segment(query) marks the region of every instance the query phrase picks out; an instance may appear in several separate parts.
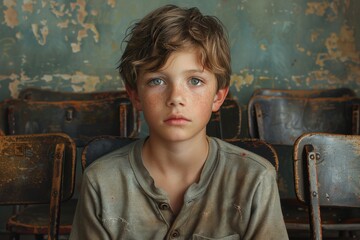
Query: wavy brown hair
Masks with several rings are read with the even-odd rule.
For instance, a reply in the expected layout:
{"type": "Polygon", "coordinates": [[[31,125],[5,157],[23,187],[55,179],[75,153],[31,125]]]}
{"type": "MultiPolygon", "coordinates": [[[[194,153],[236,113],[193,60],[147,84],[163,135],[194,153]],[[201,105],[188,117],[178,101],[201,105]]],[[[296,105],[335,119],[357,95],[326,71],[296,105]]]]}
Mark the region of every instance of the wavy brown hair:
{"type": "Polygon", "coordinates": [[[224,88],[229,86],[231,70],[230,61],[230,53],[227,34],[223,25],[217,17],[202,15],[198,8],[181,8],[174,5],[166,5],[151,12],[138,22],[129,28],[130,31],[125,38],[124,41],[127,45],[120,60],[120,63],[118,67],[120,75],[128,87],[136,90],[136,83],[137,75],[140,70],[151,71],[155,71],[163,67],[170,55],[175,51],[179,51],[194,47],[200,54],[201,62],[206,69],[214,73],[217,79],[218,89],[224,88]]]}

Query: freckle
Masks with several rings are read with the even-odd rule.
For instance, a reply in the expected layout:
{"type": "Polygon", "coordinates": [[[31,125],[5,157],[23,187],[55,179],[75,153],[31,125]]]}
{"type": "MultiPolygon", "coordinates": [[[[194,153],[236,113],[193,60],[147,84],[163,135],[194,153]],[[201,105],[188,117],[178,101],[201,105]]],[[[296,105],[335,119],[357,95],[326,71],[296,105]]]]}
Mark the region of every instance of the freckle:
{"type": "Polygon", "coordinates": [[[247,155],[246,153],[242,153],[241,156],[243,156],[243,157],[247,155]]]}

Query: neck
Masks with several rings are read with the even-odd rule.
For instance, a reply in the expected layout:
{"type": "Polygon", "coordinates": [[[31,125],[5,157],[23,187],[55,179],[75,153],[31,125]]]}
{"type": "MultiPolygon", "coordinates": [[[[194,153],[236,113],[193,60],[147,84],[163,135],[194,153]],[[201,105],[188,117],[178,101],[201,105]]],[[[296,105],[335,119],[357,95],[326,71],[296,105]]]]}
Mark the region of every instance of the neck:
{"type": "Polygon", "coordinates": [[[194,183],[199,181],[202,169],[207,157],[209,149],[209,144],[206,135],[201,138],[194,138],[190,141],[172,143],[159,141],[153,137],[149,137],[144,144],[142,154],[144,164],[150,174],[154,180],[156,186],[167,192],[171,205],[172,210],[176,214],[179,212],[183,204],[184,195],[189,186],[194,183]]]}
{"type": "Polygon", "coordinates": [[[160,141],[150,136],[145,143],[143,149],[143,159],[145,167],[149,170],[150,174],[153,171],[159,172],[163,174],[173,174],[174,172],[183,176],[198,174],[207,158],[209,149],[209,144],[206,135],[204,137],[194,138],[189,141],[185,141],[172,143],[160,141]]]}

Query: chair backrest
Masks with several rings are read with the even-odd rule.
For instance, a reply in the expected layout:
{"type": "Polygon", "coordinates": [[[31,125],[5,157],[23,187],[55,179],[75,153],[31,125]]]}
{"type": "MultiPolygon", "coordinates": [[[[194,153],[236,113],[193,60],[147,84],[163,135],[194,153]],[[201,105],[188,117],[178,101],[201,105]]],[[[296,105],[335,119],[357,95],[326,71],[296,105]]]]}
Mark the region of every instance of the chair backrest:
{"type": "Polygon", "coordinates": [[[321,239],[321,227],[320,206],[360,207],[360,136],[356,135],[330,134],[326,133],[308,133],[299,137],[294,144],[294,175],[296,195],[299,200],[309,205],[313,235],[317,239],[321,239]]]}
{"type": "Polygon", "coordinates": [[[100,157],[115,150],[133,142],[134,141],[138,139],[134,138],[126,138],[114,136],[100,136],[94,138],[87,143],[83,149],[81,158],[82,160],[82,166],[83,170],[93,162],[100,157]]]}
{"type": "Polygon", "coordinates": [[[241,129],[241,109],[235,99],[227,97],[219,110],[219,111],[212,113],[211,119],[207,125],[206,131],[209,136],[215,137],[226,140],[227,139],[235,139],[239,138],[241,129]]]}
{"type": "Polygon", "coordinates": [[[301,134],[309,132],[326,132],[348,134],[353,134],[353,121],[358,122],[358,120],[353,119],[353,108],[354,98],[350,97],[337,97],[319,98],[297,97],[269,96],[264,96],[258,95],[251,98],[248,109],[249,125],[249,132],[252,138],[259,138],[272,144],[293,145],[294,142],[301,134]]]}
{"type": "Polygon", "coordinates": [[[60,201],[70,199],[74,191],[75,173],[75,165],[76,149],[75,144],[71,138],[64,134],[35,134],[33,135],[0,136],[0,205],[12,205],[31,204],[50,203],[50,207],[49,212],[50,216],[49,229],[49,235],[50,239],[56,239],[58,231],[57,225],[59,220],[60,201]]]}
{"type": "Polygon", "coordinates": [[[339,206],[360,207],[360,135],[351,135],[320,133],[308,133],[299,137],[294,144],[294,169],[296,192],[298,199],[305,203],[309,201],[306,196],[307,194],[307,185],[305,177],[308,173],[309,162],[315,164],[309,167],[315,167],[315,175],[310,177],[318,176],[313,180],[318,182],[318,196],[320,205],[329,206],[339,206]]]}
{"type": "Polygon", "coordinates": [[[67,200],[72,196],[74,189],[74,181],[75,167],[76,149],[73,140],[65,134],[57,133],[51,134],[16,135],[0,136],[0,186],[1,190],[0,199],[0,204],[22,204],[45,203],[49,202],[50,198],[50,191],[56,146],[63,143],[65,147],[63,162],[63,172],[64,180],[62,183],[62,191],[61,200],[67,200]]]}
{"type": "Polygon", "coordinates": [[[36,101],[67,101],[71,100],[75,101],[90,100],[96,100],[114,98],[128,98],[126,91],[119,91],[85,92],[66,92],[56,91],[48,89],[33,88],[29,87],[31,88],[26,88],[20,91],[18,99],[36,101]]]}
{"type": "Polygon", "coordinates": [[[110,99],[92,100],[86,100],[76,101],[72,100],[60,101],[31,101],[16,99],[9,101],[7,109],[9,134],[26,134],[43,133],[62,132],[67,134],[75,140],[77,145],[81,147],[89,140],[95,136],[103,135],[136,136],[139,131],[140,118],[138,113],[133,107],[128,98],[108,98],[110,99]]]}
{"type": "Polygon", "coordinates": [[[251,139],[245,138],[247,139],[242,138],[244,139],[234,139],[228,140],[226,141],[244,149],[254,153],[266,159],[273,165],[276,170],[277,172],[279,168],[279,166],[278,156],[276,150],[269,144],[259,139],[251,139]]]}
{"type": "Polygon", "coordinates": [[[325,89],[313,89],[299,90],[279,89],[275,89],[262,88],[254,90],[253,95],[253,96],[257,95],[268,96],[273,96],[294,97],[298,97],[317,98],[338,97],[356,97],[356,95],[354,91],[348,88],[325,89]]]}
{"type": "Polygon", "coordinates": [[[281,199],[296,199],[293,178],[292,148],[295,141],[300,135],[310,132],[326,132],[346,134],[357,134],[359,131],[359,113],[356,114],[356,107],[358,104],[358,99],[353,96],[352,91],[348,89],[312,90],[290,90],[268,89],[260,89],[255,91],[248,104],[248,122],[249,132],[251,137],[261,139],[272,145],[278,153],[279,161],[279,190],[281,199]]]}

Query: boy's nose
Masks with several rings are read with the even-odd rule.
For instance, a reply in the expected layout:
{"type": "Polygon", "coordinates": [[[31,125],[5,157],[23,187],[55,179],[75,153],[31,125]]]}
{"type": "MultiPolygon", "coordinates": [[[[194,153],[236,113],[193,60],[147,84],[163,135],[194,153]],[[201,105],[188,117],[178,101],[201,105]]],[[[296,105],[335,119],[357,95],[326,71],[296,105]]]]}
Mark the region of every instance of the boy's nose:
{"type": "Polygon", "coordinates": [[[184,106],[186,102],[185,91],[181,86],[172,86],[169,88],[169,92],[167,105],[170,106],[178,106],[176,105],[184,106]]]}

